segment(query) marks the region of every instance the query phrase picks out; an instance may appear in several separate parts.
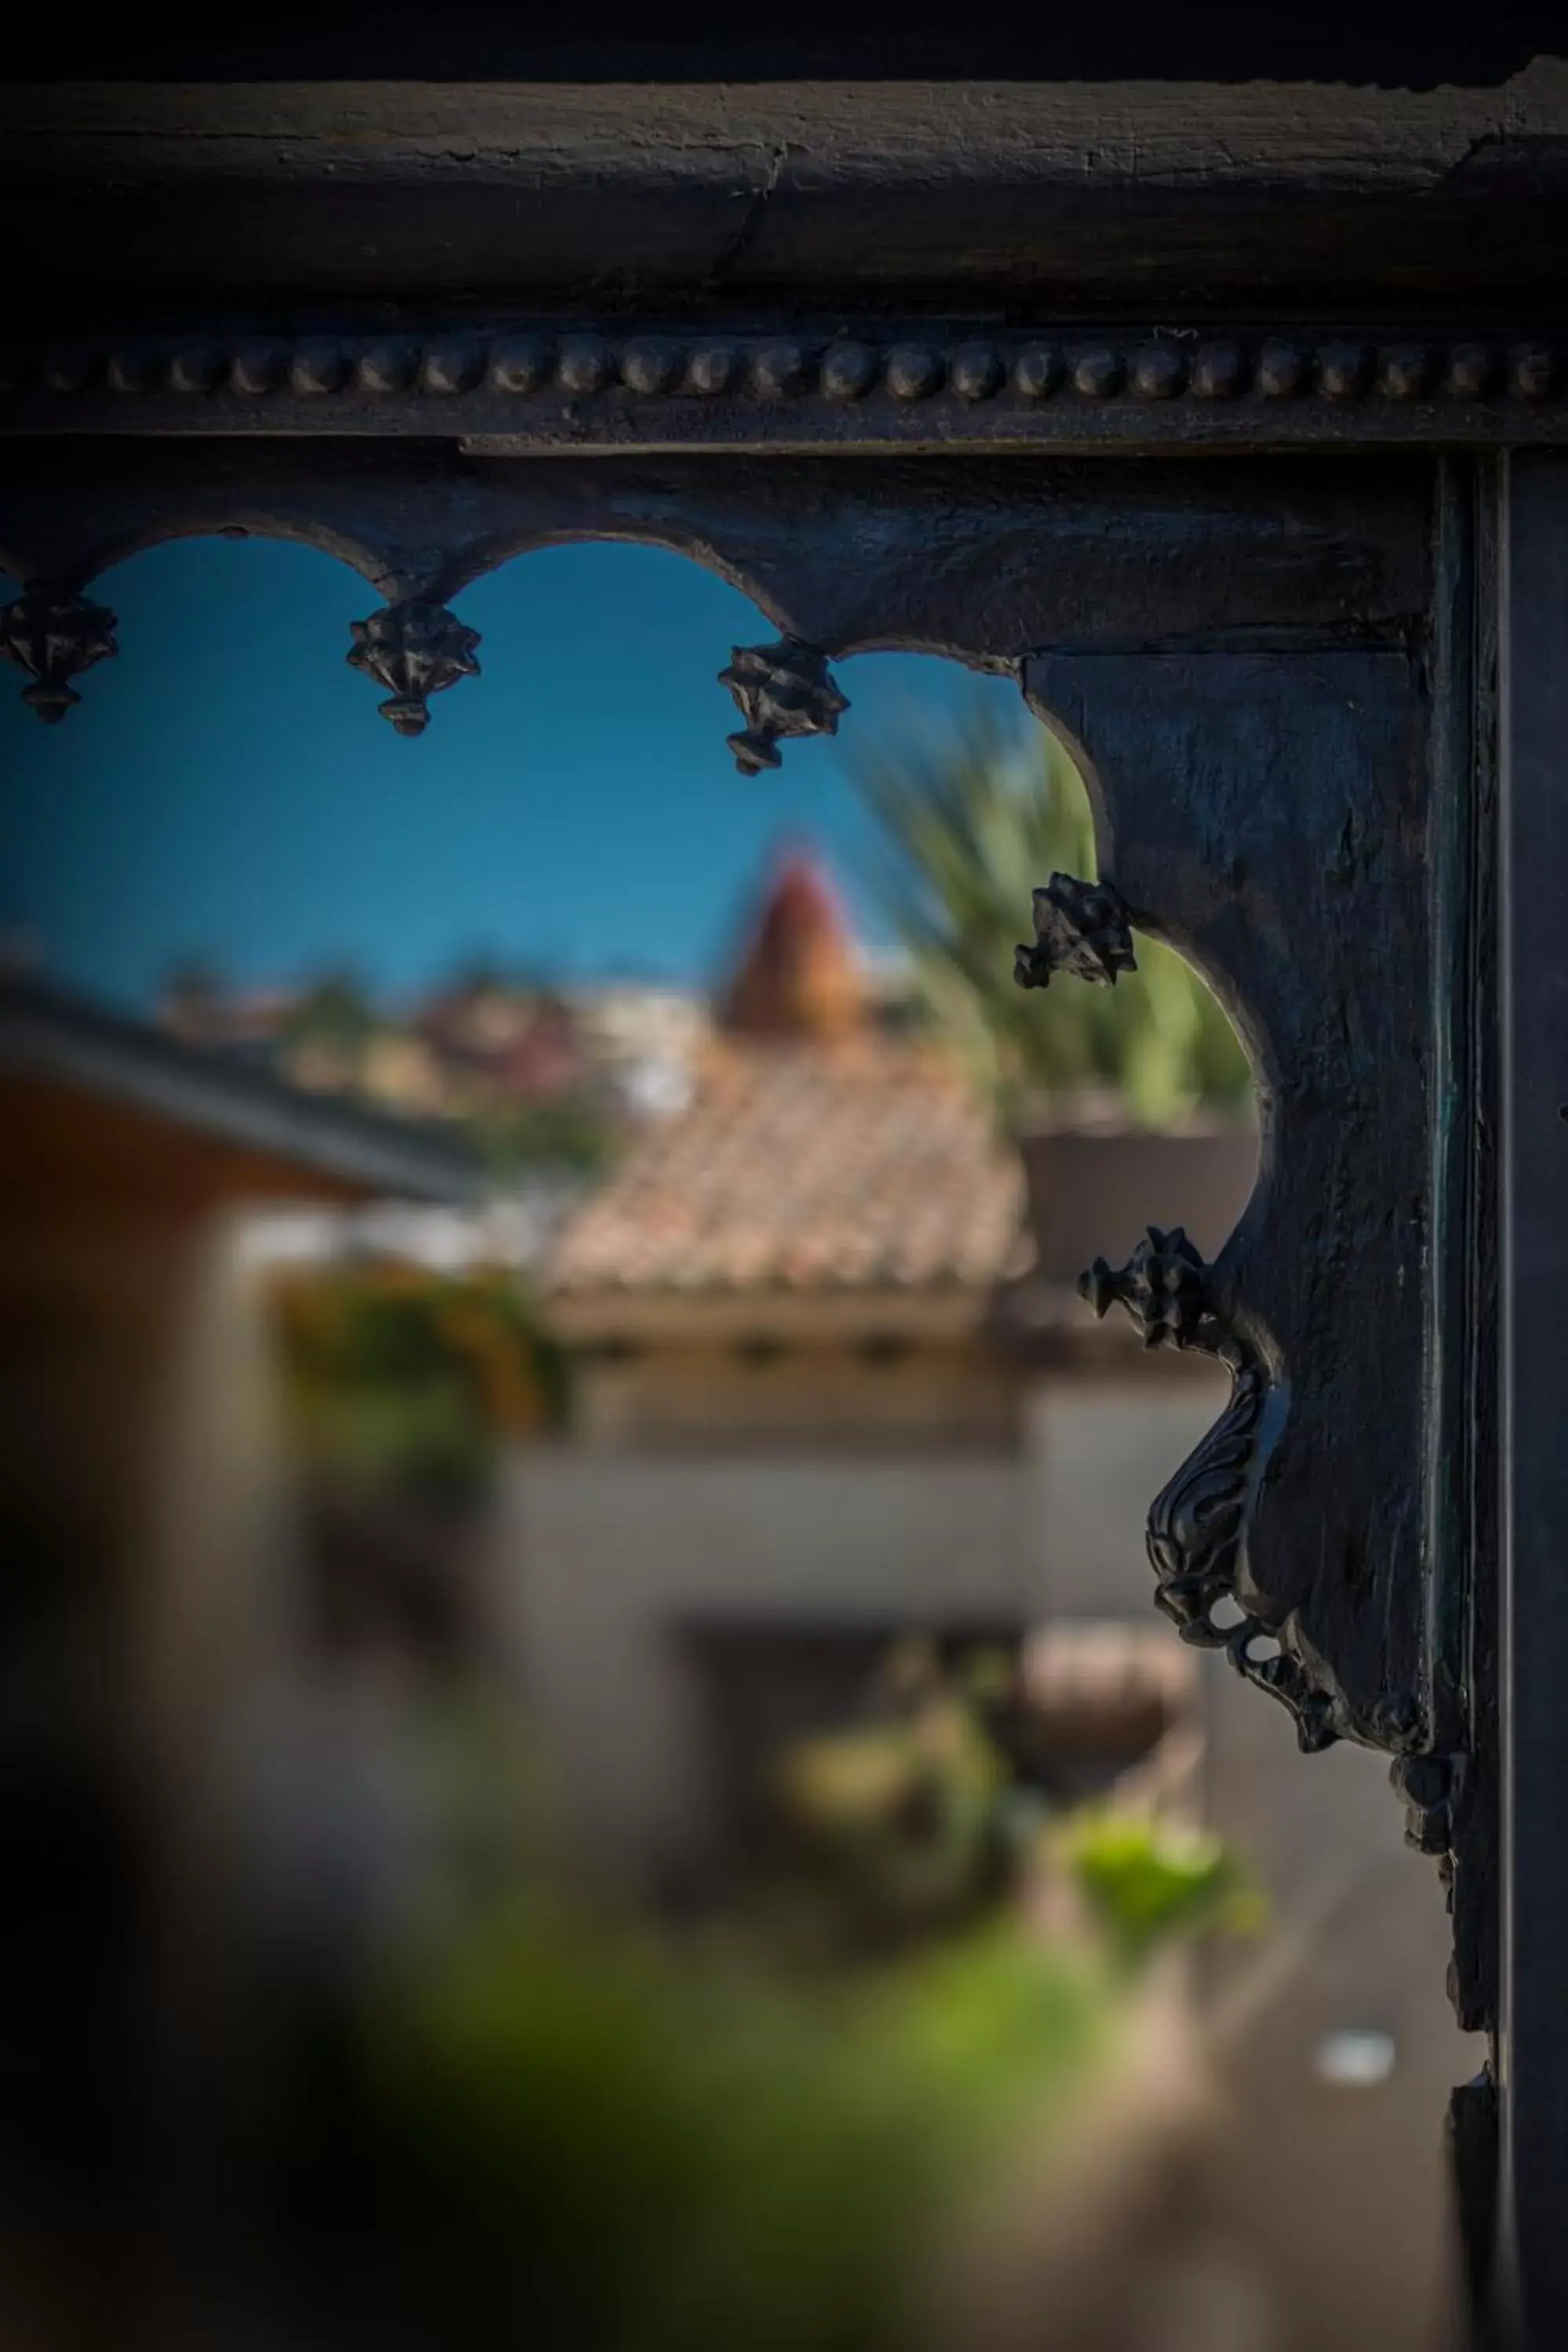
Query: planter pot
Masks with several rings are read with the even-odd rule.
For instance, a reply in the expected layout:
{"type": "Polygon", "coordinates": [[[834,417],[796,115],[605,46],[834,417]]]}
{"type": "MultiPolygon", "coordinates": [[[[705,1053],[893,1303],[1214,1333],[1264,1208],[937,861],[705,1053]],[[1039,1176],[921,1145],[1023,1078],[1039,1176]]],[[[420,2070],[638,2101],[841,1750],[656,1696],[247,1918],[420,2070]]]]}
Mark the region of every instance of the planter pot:
{"type": "Polygon", "coordinates": [[[1036,1276],[1051,1283],[1070,1283],[1100,1254],[1117,1264],[1130,1253],[1147,1225],[1183,1226],[1206,1258],[1216,1255],[1239,1218],[1253,1188],[1258,1158],[1258,1134],[1247,1122],[1215,1120],[1165,1133],[1122,1127],[1059,1127],[1035,1129],[1019,1138],[1026,1183],[1029,1223],[1037,1254],[1036,1276]]]}

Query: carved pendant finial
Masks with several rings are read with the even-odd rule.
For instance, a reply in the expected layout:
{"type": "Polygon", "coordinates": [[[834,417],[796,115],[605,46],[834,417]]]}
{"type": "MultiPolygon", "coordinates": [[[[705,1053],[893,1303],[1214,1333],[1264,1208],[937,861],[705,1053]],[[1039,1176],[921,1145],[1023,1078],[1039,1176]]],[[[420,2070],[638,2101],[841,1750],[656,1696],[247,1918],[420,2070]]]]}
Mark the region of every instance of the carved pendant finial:
{"type": "Polygon", "coordinates": [[[730,689],[747,724],[726,739],[741,773],[750,775],[781,765],[777,744],[781,739],[836,733],[839,718],[850,706],[833,681],[824,652],[802,640],[786,635],[771,646],[732,648],[731,662],[718,676],[730,689]]]}
{"type": "Polygon", "coordinates": [[[354,643],[346,657],[348,663],[390,690],[389,698],[378,707],[400,735],[419,736],[428,724],[427,697],[480,671],[474,653],[480,633],[459,621],[445,605],[426,599],[411,598],[389,605],[366,619],[351,624],[354,643]]]}
{"type": "Polygon", "coordinates": [[[1166,1344],[1184,1349],[1195,1345],[1208,1306],[1208,1269],[1202,1256],[1180,1226],[1165,1232],[1151,1225],[1124,1266],[1113,1270],[1101,1256],[1079,1278],[1079,1294],[1101,1320],[1113,1304],[1121,1304],[1138,1327],[1147,1348],[1166,1344]]]}
{"type": "Polygon", "coordinates": [[[1107,882],[1087,882],[1057,871],[1046,886],[1032,891],[1035,944],[1016,947],[1014,979],[1023,988],[1045,988],[1055,971],[1064,971],[1097,986],[1114,986],[1121,973],[1137,969],[1127,909],[1114,886],[1107,882]]]}
{"type": "Polygon", "coordinates": [[[29,674],[34,682],[24,689],[22,698],[46,724],[58,724],[80,698],[68,681],[100,659],[117,655],[116,617],[111,611],[77,593],[51,589],[46,583],[29,583],[23,594],[0,610],[0,652],[29,674]]]}

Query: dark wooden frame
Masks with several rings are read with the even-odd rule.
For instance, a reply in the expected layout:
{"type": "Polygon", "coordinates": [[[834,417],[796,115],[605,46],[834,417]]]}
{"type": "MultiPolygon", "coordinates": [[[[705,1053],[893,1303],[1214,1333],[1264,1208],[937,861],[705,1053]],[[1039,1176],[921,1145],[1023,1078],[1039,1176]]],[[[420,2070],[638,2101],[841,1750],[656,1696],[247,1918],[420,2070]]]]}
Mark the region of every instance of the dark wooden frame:
{"type": "Polygon", "coordinates": [[[1095,148],[1106,93],[1005,103],[963,149],[897,100],[748,99],[667,91],[563,106],[552,183],[533,168],[550,110],[485,89],[364,100],[352,200],[319,94],[17,100],[7,181],[53,197],[59,234],[0,360],[0,563],[58,605],[61,682],[106,649],[86,593],[107,565],[163,537],[209,530],[296,537],[341,556],[425,634],[360,650],[415,730],[430,693],[463,680],[472,645],[449,605],[474,577],[531,546],[584,536],[645,540],[706,562],[753,597],[807,683],[788,733],[824,724],[821,662],[870,647],[919,646],[1010,677],[1091,773],[1101,861],[1139,929],[1173,940],[1213,982],[1248,1041],[1265,1108],[1264,1166],[1248,1212],[1211,1268],[1162,1248],[1103,1284],[1161,1336],[1220,1355],[1237,1383],[1232,1410],[1156,1506],[1156,1568],[1173,1614],[1291,1707],[1306,1748],[1344,1736],[1389,1752],[1411,1831],[1452,1886],[1458,2013],[1494,2035],[1498,2066],[1456,2098],[1455,2137],[1476,2292],[1509,2345],[1554,2346],[1568,2330],[1568,2273],[1554,2204],[1568,2178],[1568,2061],[1559,1990],[1565,1906],[1555,1826],[1565,1613],[1552,1548],[1568,1517],[1557,1414],[1563,961],[1568,864],[1555,804],[1568,560],[1568,317],[1554,284],[1568,209],[1568,98],[1538,76],[1527,93],[1368,94],[1326,177],[1297,115],[1230,89],[1187,97],[1159,177],[1095,148]],[[125,175],[121,229],[91,203],[92,171],[125,175]],[[652,289],[641,302],[595,297],[612,268],[652,289]],[[519,206],[560,242],[506,243],[519,206]],[[1212,1617],[1223,1591],[1247,1612],[1239,1639],[1212,1617]],[[898,230],[899,201],[917,201],[924,238],[898,230]]]}

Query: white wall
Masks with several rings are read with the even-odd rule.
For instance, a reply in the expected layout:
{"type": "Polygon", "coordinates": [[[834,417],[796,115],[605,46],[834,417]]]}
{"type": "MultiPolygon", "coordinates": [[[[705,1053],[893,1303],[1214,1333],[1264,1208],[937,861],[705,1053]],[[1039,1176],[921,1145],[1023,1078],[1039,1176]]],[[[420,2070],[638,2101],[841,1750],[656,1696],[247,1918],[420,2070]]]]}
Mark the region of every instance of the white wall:
{"type": "Polygon", "coordinates": [[[1026,1451],[1031,1490],[1031,1543],[1039,1606],[1048,1615],[1149,1618],[1154,1585],[1145,1549],[1144,1530],[1149,1503],[1218,1416],[1229,1393],[1229,1378],[1219,1366],[1205,1366],[1167,1385],[1142,1374],[1128,1381],[1089,1381],[1066,1375],[1038,1382],[1025,1407],[1026,1451]]]}
{"type": "Polygon", "coordinates": [[[670,1634],[683,1619],[720,1617],[812,1626],[1023,1616],[1033,1607],[1029,1487],[1022,1465],[1004,1457],[792,1454],[712,1460],[623,1455],[564,1448],[523,1452],[508,1465],[500,1507],[503,1577],[513,1609],[509,1637],[572,1811],[591,1849],[615,1866],[657,1865],[703,1842],[703,1731],[689,1664],[670,1634]]]}

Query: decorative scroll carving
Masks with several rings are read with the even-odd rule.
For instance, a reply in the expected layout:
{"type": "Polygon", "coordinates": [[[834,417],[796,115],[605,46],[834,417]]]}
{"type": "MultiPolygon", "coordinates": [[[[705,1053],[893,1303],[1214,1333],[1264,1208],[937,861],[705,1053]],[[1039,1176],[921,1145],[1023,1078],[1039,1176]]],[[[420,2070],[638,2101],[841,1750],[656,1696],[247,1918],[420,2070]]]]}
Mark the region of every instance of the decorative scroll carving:
{"type": "Polygon", "coordinates": [[[1101,1257],[1080,1277],[1079,1292],[1098,1318],[1121,1304],[1150,1348],[1165,1345],[1211,1355],[1230,1372],[1233,1391],[1226,1412],[1150,1507],[1146,1541],[1157,1584],[1156,1601],[1184,1640],[1194,1646],[1224,1650],[1237,1673],[1281,1701],[1295,1719],[1300,1745],[1310,1753],[1336,1739],[1330,1698],[1289,1645],[1289,1624],[1269,1625],[1244,1608],[1237,1591],[1251,1496],[1258,1467],[1270,1382],[1258,1351],[1217,1311],[1207,1265],[1181,1226],[1165,1231],[1151,1226],[1125,1265],[1115,1270],[1101,1257]],[[1221,1624],[1214,1613],[1223,1606],[1237,1613],[1221,1624]]]}
{"type": "Polygon", "coordinates": [[[479,632],[460,622],[444,604],[410,597],[351,625],[354,643],[346,657],[348,663],[392,690],[388,698],[377,707],[399,733],[411,738],[422,734],[428,723],[427,697],[455,685],[460,678],[479,674],[474,649],[479,642],[479,632]]]}
{"type": "Polygon", "coordinates": [[[67,682],[94,664],[117,653],[115,614],[77,593],[55,590],[41,583],[31,583],[21,595],[0,611],[0,652],[30,675],[34,683],[24,688],[22,698],[46,724],[58,724],[80,698],[67,682]]]}
{"type": "Polygon", "coordinates": [[[786,636],[765,647],[733,647],[731,664],[718,675],[731,691],[747,724],[726,740],[742,774],[752,775],[782,764],[776,745],[781,739],[836,733],[839,718],[850,705],[833,682],[823,650],[793,636],[786,636]]]}
{"type": "Polygon", "coordinates": [[[1231,1373],[1233,1388],[1230,1404],[1199,1447],[1156,1497],[1149,1514],[1147,1544],[1158,1580],[1157,1604],[1189,1642],[1203,1647],[1226,1647],[1239,1628],[1216,1625],[1213,1611],[1234,1597],[1237,1564],[1243,1536],[1247,1485],[1267,1386],[1257,1358],[1233,1340],[1212,1349],[1231,1373]]]}
{"type": "Polygon", "coordinates": [[[1127,910],[1113,886],[1106,882],[1089,883],[1057,871],[1047,885],[1032,892],[1035,945],[1019,945],[1016,951],[1015,978],[1021,988],[1045,988],[1055,971],[1064,971],[1095,985],[1114,986],[1121,973],[1137,969],[1127,910]]]}

